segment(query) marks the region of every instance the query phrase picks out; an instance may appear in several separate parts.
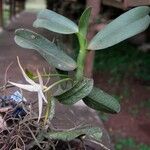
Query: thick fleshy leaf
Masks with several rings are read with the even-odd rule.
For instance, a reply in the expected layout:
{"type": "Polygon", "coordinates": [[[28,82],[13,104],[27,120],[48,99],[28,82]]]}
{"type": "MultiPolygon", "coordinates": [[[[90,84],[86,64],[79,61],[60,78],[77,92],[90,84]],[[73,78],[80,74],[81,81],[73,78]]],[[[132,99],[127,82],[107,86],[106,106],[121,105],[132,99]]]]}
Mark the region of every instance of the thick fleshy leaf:
{"type": "Polygon", "coordinates": [[[71,105],[77,102],[86,96],[90,93],[93,87],[93,81],[92,79],[84,78],[83,80],[76,83],[73,87],[62,94],[61,94],[57,96],[56,95],[56,99],[58,99],[58,101],[62,103],[67,105],[71,105]]]}
{"type": "Polygon", "coordinates": [[[98,32],[94,38],[93,38],[89,44],[88,49],[91,50],[98,50],[106,48],[114,45],[137,34],[144,31],[149,25],[150,23],[150,17],[149,15],[150,11],[150,7],[145,6],[142,6],[135,8],[125,13],[116,19],[106,26],[103,30],[98,32]]]}
{"type": "Polygon", "coordinates": [[[79,33],[85,38],[87,34],[88,24],[89,26],[89,20],[91,12],[91,7],[90,7],[86,9],[81,16],[79,22],[79,33]]]}
{"type": "Polygon", "coordinates": [[[73,22],[69,19],[57,13],[47,9],[40,11],[38,15],[37,14],[37,18],[33,24],[34,27],[38,27],[47,29],[54,32],[64,34],[68,34],[77,33],[78,31],[78,26],[73,22]]]}
{"type": "Polygon", "coordinates": [[[25,29],[17,29],[15,33],[15,42],[20,46],[24,48],[30,49],[34,49],[38,51],[47,61],[48,63],[61,70],[67,71],[74,70],[76,68],[76,64],[74,60],[67,55],[61,50],[53,43],[51,42],[47,39],[41,35],[38,34],[32,31],[25,29]]]}
{"type": "Polygon", "coordinates": [[[94,87],[91,92],[87,97],[83,98],[84,103],[88,106],[96,110],[103,111],[109,113],[118,113],[120,110],[120,106],[117,100],[111,96],[99,89],[94,87]]]}
{"type": "Polygon", "coordinates": [[[85,128],[79,129],[70,130],[58,131],[46,133],[45,132],[44,136],[49,139],[59,140],[68,141],[74,140],[76,138],[83,136],[83,137],[86,136],[95,140],[100,141],[102,136],[102,132],[100,128],[96,127],[91,128],[89,127],[85,128]]]}

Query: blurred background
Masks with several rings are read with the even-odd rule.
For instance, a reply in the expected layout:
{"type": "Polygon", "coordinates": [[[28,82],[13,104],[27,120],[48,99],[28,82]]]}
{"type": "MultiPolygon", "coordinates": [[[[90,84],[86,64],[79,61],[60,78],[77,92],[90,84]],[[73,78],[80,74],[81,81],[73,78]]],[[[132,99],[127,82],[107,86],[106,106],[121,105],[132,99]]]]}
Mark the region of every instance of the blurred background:
{"type": "MultiPolygon", "coordinates": [[[[122,109],[120,113],[116,115],[109,115],[104,113],[98,112],[99,117],[103,121],[106,128],[109,133],[116,150],[150,150],[150,27],[146,31],[140,34],[110,48],[93,53],[89,53],[87,58],[85,75],[89,77],[93,76],[96,86],[113,95],[121,104],[122,109]]],[[[1,52],[0,61],[5,61],[5,48],[9,49],[7,45],[11,45],[11,49],[16,49],[11,39],[14,32],[17,28],[22,27],[31,28],[33,22],[36,16],[36,13],[40,10],[46,8],[53,10],[77,22],[84,9],[88,6],[93,7],[92,12],[88,37],[89,40],[100,30],[104,28],[111,21],[121,14],[133,7],[143,5],[150,5],[150,0],[79,0],[63,0],[65,1],[57,0],[0,0],[0,54],[1,52]]],[[[63,43],[68,46],[64,47],[75,59],[78,51],[78,41],[70,38],[51,33],[47,34],[46,30],[39,30],[50,39],[54,38],[59,41],[63,40],[63,43]]],[[[7,56],[11,54],[7,52],[7,56]]],[[[15,52],[13,55],[17,55],[15,52]]]]}

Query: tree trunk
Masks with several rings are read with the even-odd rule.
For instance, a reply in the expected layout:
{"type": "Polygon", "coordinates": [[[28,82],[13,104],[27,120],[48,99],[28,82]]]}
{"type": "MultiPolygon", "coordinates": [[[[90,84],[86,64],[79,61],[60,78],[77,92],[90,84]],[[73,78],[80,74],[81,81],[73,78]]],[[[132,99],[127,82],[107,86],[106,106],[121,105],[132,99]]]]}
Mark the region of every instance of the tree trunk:
{"type": "Polygon", "coordinates": [[[11,20],[13,16],[15,16],[16,13],[15,8],[15,0],[9,0],[10,9],[9,7],[10,11],[9,19],[11,20]]]}
{"type": "MultiPolygon", "coordinates": [[[[102,0],[86,0],[86,3],[87,7],[92,7],[92,9],[90,21],[90,25],[88,34],[87,36],[89,42],[95,34],[96,30],[93,26],[95,22],[96,18],[98,15],[100,11],[101,1],[102,0]]],[[[87,55],[85,66],[85,73],[84,71],[85,76],[90,78],[91,76],[92,78],[93,67],[95,52],[93,51],[89,51],[87,55]]]]}
{"type": "Polygon", "coordinates": [[[0,0],[0,29],[3,25],[3,0],[0,0]]]}

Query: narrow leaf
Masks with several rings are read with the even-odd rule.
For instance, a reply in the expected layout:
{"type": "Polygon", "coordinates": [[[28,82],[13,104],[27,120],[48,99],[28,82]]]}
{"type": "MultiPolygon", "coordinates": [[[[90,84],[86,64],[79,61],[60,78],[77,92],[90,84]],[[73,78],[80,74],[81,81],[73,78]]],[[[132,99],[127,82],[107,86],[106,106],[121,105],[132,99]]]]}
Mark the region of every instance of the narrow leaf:
{"type": "Polygon", "coordinates": [[[111,96],[99,89],[94,87],[89,95],[83,99],[84,103],[88,106],[96,110],[102,111],[110,113],[118,113],[120,110],[120,106],[117,100],[111,96]]]}
{"type": "Polygon", "coordinates": [[[90,93],[93,87],[93,80],[91,79],[85,78],[81,81],[76,83],[73,87],[62,94],[61,94],[57,96],[56,95],[56,99],[58,99],[58,101],[62,103],[67,105],[71,105],[77,102],[86,96],[90,93]]]}
{"type": "Polygon", "coordinates": [[[102,134],[102,133],[101,129],[97,127],[93,127],[93,128],[88,127],[88,128],[79,129],[71,130],[58,131],[46,133],[44,134],[45,138],[57,140],[70,141],[81,136],[86,136],[90,138],[93,138],[95,140],[99,140],[97,141],[101,140],[102,134]]]}
{"type": "Polygon", "coordinates": [[[51,42],[47,39],[41,35],[38,34],[32,31],[25,29],[17,29],[15,33],[15,42],[20,46],[24,48],[30,49],[34,49],[38,51],[47,61],[48,63],[61,70],[67,71],[74,70],[76,68],[76,64],[75,61],[58,48],[55,44],[51,42]]]}
{"type": "Polygon", "coordinates": [[[79,22],[79,33],[82,34],[83,37],[86,38],[88,26],[89,24],[89,20],[91,12],[91,7],[90,7],[86,9],[81,16],[79,22]]]}
{"type": "Polygon", "coordinates": [[[89,44],[88,49],[91,50],[97,50],[106,48],[114,45],[137,34],[144,31],[149,26],[150,22],[150,17],[149,15],[150,11],[150,7],[145,6],[142,6],[135,8],[125,13],[116,19],[106,26],[103,30],[98,32],[94,38],[93,38],[89,44]]]}
{"type": "Polygon", "coordinates": [[[57,13],[47,9],[40,11],[38,15],[37,14],[37,18],[33,24],[33,26],[38,28],[38,27],[47,29],[54,32],[64,34],[69,34],[76,33],[78,32],[78,28],[76,24],[69,19],[59,14],[57,14],[57,13]]]}

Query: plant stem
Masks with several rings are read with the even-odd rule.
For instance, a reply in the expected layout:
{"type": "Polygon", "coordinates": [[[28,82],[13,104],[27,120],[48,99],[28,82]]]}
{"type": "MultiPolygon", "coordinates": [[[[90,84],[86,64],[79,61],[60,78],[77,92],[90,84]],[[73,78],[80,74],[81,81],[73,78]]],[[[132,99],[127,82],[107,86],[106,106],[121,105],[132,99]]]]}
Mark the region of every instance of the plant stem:
{"type": "MultiPolygon", "coordinates": [[[[60,77],[58,76],[63,77],[68,77],[68,75],[58,74],[46,74],[44,75],[40,75],[43,77],[60,77]]],[[[37,79],[38,77],[39,76],[35,76],[34,78],[33,76],[33,79],[37,79]]]]}
{"type": "Polygon", "coordinates": [[[51,91],[49,91],[47,92],[48,104],[47,102],[45,117],[44,121],[44,125],[46,125],[48,119],[50,122],[53,118],[55,113],[55,100],[53,96],[52,98],[51,91]]]}
{"type": "Polygon", "coordinates": [[[77,65],[78,69],[77,67],[76,78],[77,80],[81,80],[83,78],[84,74],[85,59],[86,57],[87,52],[86,47],[87,43],[86,45],[86,41],[78,32],[77,36],[79,41],[80,51],[79,49],[79,54],[77,60],[77,65]]]}

